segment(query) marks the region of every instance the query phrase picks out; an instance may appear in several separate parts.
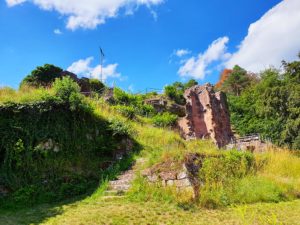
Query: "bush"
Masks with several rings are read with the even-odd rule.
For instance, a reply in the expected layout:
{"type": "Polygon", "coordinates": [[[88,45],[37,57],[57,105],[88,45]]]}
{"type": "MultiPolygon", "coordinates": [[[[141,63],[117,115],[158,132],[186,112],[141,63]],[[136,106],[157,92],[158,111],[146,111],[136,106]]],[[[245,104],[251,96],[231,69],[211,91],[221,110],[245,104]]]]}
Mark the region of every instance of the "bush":
{"type": "Polygon", "coordinates": [[[152,120],[153,124],[158,127],[168,127],[175,126],[177,121],[177,115],[171,114],[168,112],[160,114],[159,114],[153,117],[152,120]]]}
{"type": "Polygon", "coordinates": [[[233,178],[241,178],[245,177],[249,173],[255,172],[255,160],[253,154],[246,152],[231,151],[217,157],[210,157],[205,159],[202,167],[200,171],[200,180],[206,184],[206,185],[210,185],[212,183],[218,183],[225,184],[229,182],[233,178]]]}
{"type": "Polygon", "coordinates": [[[57,97],[61,98],[63,100],[68,101],[72,94],[77,93],[75,94],[80,93],[80,89],[79,85],[75,82],[69,77],[64,77],[61,79],[56,79],[53,85],[53,88],[57,97]]]}
{"type": "Polygon", "coordinates": [[[249,153],[245,153],[236,151],[231,151],[224,154],[217,156],[213,157],[209,157],[204,160],[202,167],[199,172],[200,180],[204,185],[200,191],[200,204],[208,208],[215,208],[219,206],[225,206],[229,204],[233,201],[231,196],[235,189],[239,180],[255,172],[255,160],[253,154],[249,153]]]}
{"type": "Polygon", "coordinates": [[[166,86],[164,89],[165,95],[176,102],[178,104],[183,105],[185,104],[185,100],[183,96],[183,90],[179,90],[174,86],[173,86],[169,85],[171,86],[166,86]]]}
{"type": "Polygon", "coordinates": [[[135,116],[135,110],[133,106],[119,105],[112,107],[117,110],[115,111],[117,111],[124,116],[129,119],[133,119],[135,116]]]}
{"type": "Polygon", "coordinates": [[[97,92],[95,93],[102,94],[104,92],[105,86],[102,82],[97,79],[89,79],[90,88],[92,92],[97,92]]]}
{"type": "Polygon", "coordinates": [[[139,104],[136,109],[137,113],[138,114],[142,116],[153,116],[156,112],[153,106],[148,104],[139,104]]]}
{"type": "Polygon", "coordinates": [[[137,96],[136,96],[132,94],[127,93],[119,88],[114,88],[114,99],[116,104],[127,105],[136,105],[137,101],[137,96]]]}
{"type": "Polygon", "coordinates": [[[69,103],[70,107],[71,110],[75,110],[80,107],[86,111],[91,111],[92,109],[91,105],[86,101],[85,100],[84,96],[80,93],[80,86],[69,77],[67,76],[60,79],[56,79],[54,83],[53,84],[53,88],[55,93],[56,94],[54,95],[63,101],[69,103]]]}
{"type": "Polygon", "coordinates": [[[109,127],[112,132],[113,136],[119,136],[123,137],[124,136],[128,136],[132,135],[133,131],[131,125],[127,123],[125,123],[122,121],[118,119],[110,119],[109,122],[110,123],[109,127]]]}
{"type": "Polygon", "coordinates": [[[196,80],[192,79],[187,82],[188,83],[174,82],[173,84],[165,86],[164,91],[165,95],[176,102],[177,104],[184,105],[185,103],[185,99],[183,95],[186,89],[198,84],[198,83],[196,80]]]}

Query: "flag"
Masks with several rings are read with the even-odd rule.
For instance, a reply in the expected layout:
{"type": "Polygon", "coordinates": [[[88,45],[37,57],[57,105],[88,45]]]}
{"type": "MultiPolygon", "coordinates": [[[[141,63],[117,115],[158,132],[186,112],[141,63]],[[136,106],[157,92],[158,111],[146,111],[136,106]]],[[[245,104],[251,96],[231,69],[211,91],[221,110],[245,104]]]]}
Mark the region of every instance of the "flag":
{"type": "Polygon", "coordinates": [[[105,56],[103,51],[101,47],[100,48],[100,52],[103,58],[105,56]]]}

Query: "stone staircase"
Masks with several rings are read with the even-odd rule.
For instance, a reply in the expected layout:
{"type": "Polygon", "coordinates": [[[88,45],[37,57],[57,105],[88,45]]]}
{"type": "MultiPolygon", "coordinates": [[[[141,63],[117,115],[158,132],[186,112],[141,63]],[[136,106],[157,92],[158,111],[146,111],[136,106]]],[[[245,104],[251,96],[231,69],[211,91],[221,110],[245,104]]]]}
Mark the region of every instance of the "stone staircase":
{"type": "Polygon", "coordinates": [[[103,199],[112,199],[123,198],[124,196],[131,186],[131,183],[135,177],[135,172],[134,168],[130,168],[129,170],[125,171],[120,175],[118,176],[116,180],[110,181],[107,189],[104,193],[103,199]]]}

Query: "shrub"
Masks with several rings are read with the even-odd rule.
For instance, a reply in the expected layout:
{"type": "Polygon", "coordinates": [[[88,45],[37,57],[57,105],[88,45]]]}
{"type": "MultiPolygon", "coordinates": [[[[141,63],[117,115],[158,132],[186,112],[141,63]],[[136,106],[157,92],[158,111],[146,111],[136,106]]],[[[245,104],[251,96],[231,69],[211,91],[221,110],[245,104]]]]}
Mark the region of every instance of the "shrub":
{"type": "Polygon", "coordinates": [[[246,152],[231,151],[217,157],[209,157],[204,160],[203,165],[200,171],[200,180],[206,184],[206,185],[210,185],[212,183],[218,183],[225,184],[229,182],[233,178],[240,178],[244,177],[248,174],[255,171],[255,160],[253,154],[246,152]]]}
{"type": "Polygon", "coordinates": [[[114,99],[116,104],[129,105],[136,105],[137,100],[137,96],[136,96],[132,94],[127,93],[119,88],[114,88],[114,99]]]}
{"type": "Polygon", "coordinates": [[[168,127],[176,125],[177,119],[178,118],[177,115],[172,114],[168,112],[160,114],[159,114],[153,117],[152,120],[153,124],[158,127],[168,127]]]}
{"type": "Polygon", "coordinates": [[[255,160],[253,154],[235,151],[231,151],[224,154],[213,157],[207,157],[204,161],[202,167],[199,172],[200,182],[205,184],[200,191],[200,203],[204,206],[210,208],[215,208],[219,206],[225,206],[233,202],[231,196],[235,189],[239,180],[255,172],[255,160]]]}
{"type": "Polygon", "coordinates": [[[196,80],[192,79],[187,82],[188,83],[174,82],[173,84],[165,86],[164,91],[165,95],[176,102],[177,104],[184,105],[185,103],[185,99],[183,95],[186,89],[198,84],[198,83],[196,80]]]}
{"type": "Polygon", "coordinates": [[[117,110],[115,111],[117,111],[124,116],[129,119],[133,119],[135,116],[135,110],[133,106],[119,105],[112,107],[117,110]]]}
{"type": "Polygon", "coordinates": [[[105,86],[102,82],[97,79],[89,79],[89,82],[91,91],[95,92],[99,94],[103,93],[105,88],[105,86]]]}
{"type": "Polygon", "coordinates": [[[137,108],[136,109],[137,113],[142,116],[152,116],[156,113],[154,107],[152,105],[146,104],[138,104],[137,108]]]}
{"type": "Polygon", "coordinates": [[[178,90],[178,88],[177,88],[173,85],[174,86],[169,85],[171,86],[166,86],[164,89],[165,95],[176,102],[176,103],[181,105],[185,104],[185,100],[183,96],[183,90],[178,90]]]}
{"type": "Polygon", "coordinates": [[[56,79],[54,83],[53,82],[53,87],[55,94],[55,96],[65,102],[68,102],[70,106],[70,109],[74,111],[75,110],[80,107],[86,111],[87,111],[91,112],[92,108],[92,106],[85,100],[84,96],[80,93],[80,86],[69,77],[67,77],[67,76],[60,79],[56,79]]]}
{"type": "Polygon", "coordinates": [[[109,127],[112,132],[113,136],[130,136],[133,132],[132,128],[129,123],[124,123],[123,121],[113,118],[115,119],[110,119],[109,122],[110,123],[109,127]]]}
{"type": "Polygon", "coordinates": [[[54,83],[53,84],[53,88],[57,97],[61,98],[63,100],[67,101],[73,93],[80,93],[80,89],[79,85],[75,82],[69,77],[64,77],[61,79],[56,79],[54,83]]]}

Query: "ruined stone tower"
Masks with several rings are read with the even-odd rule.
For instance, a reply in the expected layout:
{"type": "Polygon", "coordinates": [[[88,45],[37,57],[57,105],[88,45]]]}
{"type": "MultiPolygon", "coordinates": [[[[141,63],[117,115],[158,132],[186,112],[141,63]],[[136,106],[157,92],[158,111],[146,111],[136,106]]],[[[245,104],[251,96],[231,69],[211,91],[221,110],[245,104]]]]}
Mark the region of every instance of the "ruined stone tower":
{"type": "Polygon", "coordinates": [[[226,95],[222,92],[214,92],[212,85],[208,83],[202,86],[198,85],[194,86],[190,88],[185,91],[184,96],[186,100],[186,116],[179,120],[179,125],[181,132],[182,136],[186,139],[206,139],[211,138],[215,142],[218,147],[222,147],[228,144],[231,140],[233,136],[231,129],[229,112],[227,104],[226,95]]]}

